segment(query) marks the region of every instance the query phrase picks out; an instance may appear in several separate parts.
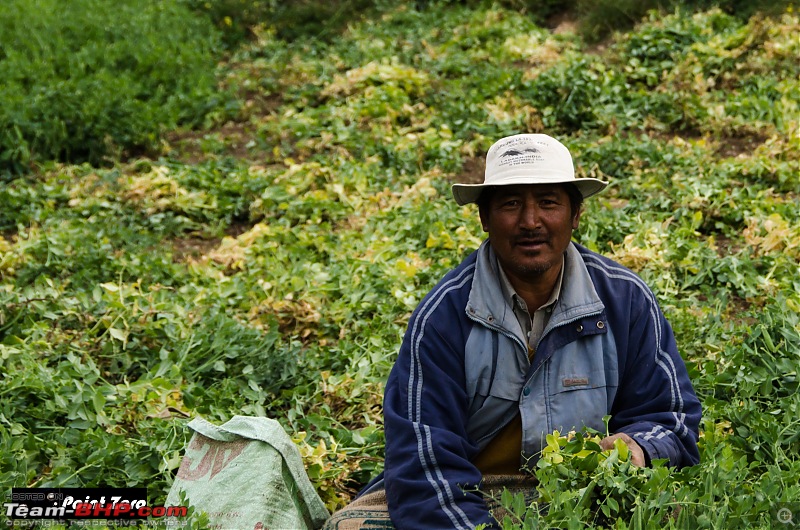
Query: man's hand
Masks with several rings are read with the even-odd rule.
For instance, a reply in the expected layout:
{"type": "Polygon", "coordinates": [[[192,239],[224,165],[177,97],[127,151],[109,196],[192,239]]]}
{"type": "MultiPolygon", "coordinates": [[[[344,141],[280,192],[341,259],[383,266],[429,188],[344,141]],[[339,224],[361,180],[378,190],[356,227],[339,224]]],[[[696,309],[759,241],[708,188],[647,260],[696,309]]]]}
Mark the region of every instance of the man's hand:
{"type": "Polygon", "coordinates": [[[645,467],[645,459],[643,450],[628,434],[622,433],[618,433],[602,439],[599,444],[603,450],[610,450],[613,448],[615,440],[619,439],[623,440],[630,450],[630,460],[632,464],[641,467],[645,467]]]}

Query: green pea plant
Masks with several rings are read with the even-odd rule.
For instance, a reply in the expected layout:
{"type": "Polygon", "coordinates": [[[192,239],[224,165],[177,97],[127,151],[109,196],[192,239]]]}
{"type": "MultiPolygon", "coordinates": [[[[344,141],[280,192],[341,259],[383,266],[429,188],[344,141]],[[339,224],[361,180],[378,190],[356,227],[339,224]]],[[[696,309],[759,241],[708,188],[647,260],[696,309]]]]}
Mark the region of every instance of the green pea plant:
{"type": "Polygon", "coordinates": [[[495,515],[502,514],[499,521],[503,529],[564,528],[577,529],[589,526],[608,528],[664,528],[664,518],[669,518],[675,508],[671,503],[670,484],[671,473],[664,461],[657,460],[649,467],[640,467],[632,463],[630,450],[623,440],[617,439],[609,450],[600,446],[601,433],[588,427],[583,430],[562,435],[558,430],[546,436],[546,444],[537,458],[529,460],[523,470],[535,477],[536,496],[533,501],[526,503],[525,492],[502,491],[499,499],[494,499],[498,506],[495,515]]]}

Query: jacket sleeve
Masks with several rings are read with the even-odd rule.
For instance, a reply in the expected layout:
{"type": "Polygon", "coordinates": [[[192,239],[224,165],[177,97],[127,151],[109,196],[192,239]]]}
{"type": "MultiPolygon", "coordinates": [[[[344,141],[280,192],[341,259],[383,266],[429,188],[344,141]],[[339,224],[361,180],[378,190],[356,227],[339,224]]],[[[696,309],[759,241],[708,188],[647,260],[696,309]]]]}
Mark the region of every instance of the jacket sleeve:
{"type": "Polygon", "coordinates": [[[609,427],[612,432],[624,432],[631,436],[641,446],[649,461],[655,459],[669,459],[669,465],[680,467],[697,464],[700,460],[697,445],[699,424],[701,417],[701,405],[695,394],[684,362],[679,354],[672,330],[658,305],[652,292],[641,283],[638,288],[632,290],[628,335],[621,341],[625,358],[621,360],[620,386],[611,412],[612,418],[609,427]]]}
{"type": "Polygon", "coordinates": [[[397,359],[387,383],[384,402],[386,449],[384,478],[390,516],[396,529],[446,528],[469,529],[483,523],[490,525],[494,523],[481,496],[474,491],[481,481],[481,473],[470,461],[476,454],[477,448],[467,435],[467,400],[465,388],[464,355],[458,343],[463,343],[446,323],[437,318],[436,309],[424,301],[412,317],[397,359]]]}

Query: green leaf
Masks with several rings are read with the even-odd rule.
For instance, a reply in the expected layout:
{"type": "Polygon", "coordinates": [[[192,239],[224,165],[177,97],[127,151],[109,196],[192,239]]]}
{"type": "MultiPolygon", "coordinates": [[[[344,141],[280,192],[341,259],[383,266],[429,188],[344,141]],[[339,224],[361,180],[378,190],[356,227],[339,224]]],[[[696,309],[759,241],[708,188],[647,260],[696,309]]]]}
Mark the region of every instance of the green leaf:
{"type": "Polygon", "coordinates": [[[110,335],[115,339],[126,343],[129,334],[127,331],[112,327],[108,329],[110,335]]]}

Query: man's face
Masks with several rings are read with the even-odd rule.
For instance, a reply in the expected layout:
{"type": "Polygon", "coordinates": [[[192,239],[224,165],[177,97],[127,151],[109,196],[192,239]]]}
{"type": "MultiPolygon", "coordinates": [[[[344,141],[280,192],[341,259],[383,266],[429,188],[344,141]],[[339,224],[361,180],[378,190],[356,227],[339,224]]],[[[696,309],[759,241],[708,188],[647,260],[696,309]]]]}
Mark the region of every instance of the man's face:
{"type": "Polygon", "coordinates": [[[527,185],[499,186],[494,190],[488,203],[480,212],[484,231],[488,233],[491,244],[502,267],[511,280],[539,282],[548,271],[555,272],[571,239],[572,231],[578,227],[580,212],[572,214],[569,196],[562,185],[527,185]]]}

